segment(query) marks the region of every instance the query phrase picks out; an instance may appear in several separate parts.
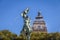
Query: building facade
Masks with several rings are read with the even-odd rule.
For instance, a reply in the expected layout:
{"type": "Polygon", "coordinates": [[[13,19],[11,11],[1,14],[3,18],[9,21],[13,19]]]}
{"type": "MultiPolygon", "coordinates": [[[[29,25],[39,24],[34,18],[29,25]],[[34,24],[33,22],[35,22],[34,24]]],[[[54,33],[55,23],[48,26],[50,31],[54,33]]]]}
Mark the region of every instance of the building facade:
{"type": "Polygon", "coordinates": [[[37,31],[42,32],[47,32],[47,28],[44,20],[43,17],[39,11],[38,14],[35,18],[35,22],[34,20],[32,28],[34,30],[32,31],[39,32],[37,31]]]}

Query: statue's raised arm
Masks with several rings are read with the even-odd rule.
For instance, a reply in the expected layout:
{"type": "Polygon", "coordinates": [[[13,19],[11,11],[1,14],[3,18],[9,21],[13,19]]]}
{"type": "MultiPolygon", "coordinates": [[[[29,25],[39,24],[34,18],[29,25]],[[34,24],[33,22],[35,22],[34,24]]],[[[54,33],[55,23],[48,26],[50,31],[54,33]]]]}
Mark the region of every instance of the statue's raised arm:
{"type": "Polygon", "coordinates": [[[23,11],[21,15],[24,19],[25,18],[27,17],[27,14],[29,10],[27,7],[26,10],[23,11]]]}

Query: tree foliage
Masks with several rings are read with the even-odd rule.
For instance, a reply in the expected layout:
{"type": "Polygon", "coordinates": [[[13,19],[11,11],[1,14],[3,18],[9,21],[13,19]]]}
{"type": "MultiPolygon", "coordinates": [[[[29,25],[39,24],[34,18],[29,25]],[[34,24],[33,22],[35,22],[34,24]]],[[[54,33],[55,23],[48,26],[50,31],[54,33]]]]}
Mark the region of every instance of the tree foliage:
{"type": "MultiPolygon", "coordinates": [[[[32,32],[30,35],[30,40],[60,40],[60,33],[57,32],[53,33],[48,33],[36,32],[32,32]]],[[[26,40],[27,38],[24,34],[20,34],[18,37],[16,34],[14,34],[7,30],[3,30],[1,31],[0,32],[0,40],[26,40]]]]}

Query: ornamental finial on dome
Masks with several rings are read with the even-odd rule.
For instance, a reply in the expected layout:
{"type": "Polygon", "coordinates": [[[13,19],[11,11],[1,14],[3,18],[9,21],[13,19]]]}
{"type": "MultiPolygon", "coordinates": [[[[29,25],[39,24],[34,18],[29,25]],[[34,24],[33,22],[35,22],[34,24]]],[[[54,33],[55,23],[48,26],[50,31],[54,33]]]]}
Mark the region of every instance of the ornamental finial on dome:
{"type": "Polygon", "coordinates": [[[37,15],[36,19],[40,19],[43,18],[40,11],[38,11],[38,15],[37,15]]]}
{"type": "Polygon", "coordinates": [[[38,12],[38,16],[42,15],[41,14],[39,10],[38,12]]]}

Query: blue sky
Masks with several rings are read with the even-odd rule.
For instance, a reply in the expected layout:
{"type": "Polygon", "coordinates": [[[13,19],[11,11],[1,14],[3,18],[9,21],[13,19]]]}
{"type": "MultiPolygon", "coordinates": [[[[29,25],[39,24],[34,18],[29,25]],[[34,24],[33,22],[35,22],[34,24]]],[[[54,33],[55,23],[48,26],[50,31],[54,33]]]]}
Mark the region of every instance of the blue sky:
{"type": "Polygon", "coordinates": [[[38,11],[41,11],[41,13],[44,18],[48,31],[49,32],[58,32],[56,31],[60,32],[60,0],[0,0],[0,30],[8,30],[12,32],[13,33],[20,34],[21,29],[22,31],[23,25],[23,19],[20,14],[21,14],[22,11],[28,7],[29,9],[29,14],[28,14],[31,19],[31,23],[33,23],[33,21],[34,21],[36,16],[37,16],[38,11]]]}

